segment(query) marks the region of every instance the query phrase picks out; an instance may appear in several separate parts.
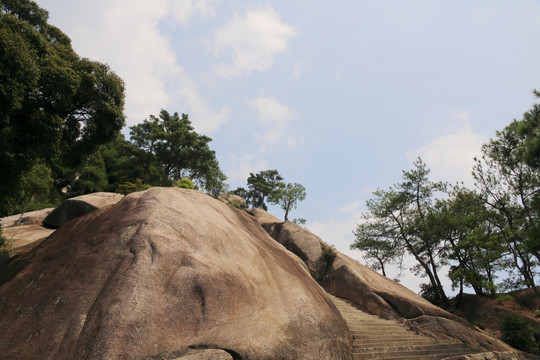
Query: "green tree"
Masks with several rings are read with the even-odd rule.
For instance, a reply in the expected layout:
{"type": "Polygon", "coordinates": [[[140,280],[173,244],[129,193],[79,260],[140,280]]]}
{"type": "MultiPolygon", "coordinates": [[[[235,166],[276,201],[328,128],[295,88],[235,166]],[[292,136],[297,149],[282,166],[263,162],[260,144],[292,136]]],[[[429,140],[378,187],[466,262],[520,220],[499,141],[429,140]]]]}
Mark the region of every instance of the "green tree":
{"type": "Polygon", "coordinates": [[[388,228],[387,224],[380,222],[372,222],[368,215],[364,213],[364,222],[357,225],[356,230],[352,232],[356,238],[355,242],[349,247],[352,249],[357,249],[364,252],[363,257],[367,260],[375,260],[368,265],[375,270],[381,270],[382,274],[387,277],[386,266],[402,256],[405,249],[397,242],[393,241],[394,231],[388,228]]]}
{"type": "Polygon", "coordinates": [[[160,169],[152,161],[152,155],[136,148],[133,144],[125,139],[123,134],[119,133],[111,142],[100,147],[100,153],[104,162],[108,180],[107,191],[115,192],[120,184],[128,182],[133,182],[139,179],[146,184],[160,185],[161,181],[160,169]]]}
{"type": "Polygon", "coordinates": [[[445,242],[445,256],[452,262],[449,275],[454,288],[459,287],[458,299],[460,300],[465,286],[471,286],[477,295],[483,295],[490,294],[494,296],[496,272],[502,268],[501,259],[505,253],[505,248],[501,243],[501,236],[497,230],[492,224],[494,214],[486,207],[481,194],[463,187],[455,185],[450,192],[448,198],[438,200],[434,209],[430,212],[428,221],[435,235],[445,242]]]}
{"type": "Polygon", "coordinates": [[[0,214],[10,212],[4,205],[9,203],[9,198],[18,192],[23,174],[29,172],[36,159],[43,159],[50,168],[59,163],[69,166],[76,166],[89,154],[93,153],[99,144],[105,143],[113,138],[123,125],[124,87],[122,80],[112,72],[107,65],[81,58],[72,49],[70,39],[59,29],[47,23],[48,13],[34,2],[27,0],[4,0],[0,4],[0,82],[0,166],[4,173],[0,180],[0,214]]]}
{"type": "Polygon", "coordinates": [[[15,224],[18,226],[31,201],[37,196],[47,197],[54,179],[51,178],[51,170],[45,165],[39,161],[34,164],[30,171],[24,175],[21,180],[21,199],[24,204],[19,218],[15,224]]]}
{"type": "Polygon", "coordinates": [[[250,174],[247,180],[247,184],[248,190],[241,195],[240,193],[245,189],[239,188],[236,194],[245,198],[248,206],[256,208],[261,208],[267,211],[267,206],[265,202],[266,198],[271,196],[279,187],[283,179],[277,170],[265,170],[256,174],[250,173],[250,174]]]}
{"type": "Polygon", "coordinates": [[[79,171],[77,173],[77,177],[69,191],[70,196],[76,196],[105,190],[108,184],[108,179],[103,158],[100,152],[95,152],[87,157],[79,171]]]}
{"type": "Polygon", "coordinates": [[[515,120],[501,131],[497,132],[496,137],[482,147],[483,155],[481,159],[477,159],[473,173],[479,191],[485,195],[485,204],[495,212],[494,224],[502,236],[509,254],[508,258],[512,265],[521,275],[521,283],[527,287],[531,287],[540,295],[536,287],[535,278],[540,260],[540,239],[539,234],[540,204],[540,168],[528,165],[532,160],[528,157],[531,147],[530,131],[523,131],[524,128],[530,129],[532,120],[538,121],[538,106],[534,106],[532,113],[526,113],[523,120],[519,121],[515,120]]]}
{"type": "Polygon", "coordinates": [[[387,190],[376,190],[372,199],[368,200],[367,205],[368,211],[364,216],[370,227],[362,230],[362,224],[358,225],[357,233],[362,236],[351,246],[362,249],[367,240],[384,243],[384,247],[396,249],[402,249],[415,258],[416,264],[413,270],[417,273],[429,278],[430,286],[434,289],[443,304],[447,304],[448,300],[441,282],[439,273],[441,266],[445,264],[443,242],[433,231],[428,217],[435,205],[435,194],[446,190],[446,183],[430,181],[428,176],[430,171],[422,160],[418,159],[414,164],[415,168],[409,171],[403,171],[402,182],[392,186],[387,190]]]}
{"type": "Polygon", "coordinates": [[[207,145],[213,139],[195,132],[187,115],[183,113],[181,118],[177,113],[171,114],[165,110],[161,110],[159,118],[152,115],[142,123],[131,127],[131,141],[140,152],[140,155],[144,155],[149,163],[154,164],[160,171],[161,186],[171,186],[174,181],[187,177],[195,183],[201,184],[204,189],[208,190],[216,186],[216,183],[223,183],[225,178],[219,167],[215,152],[207,145]]]}
{"type": "Polygon", "coordinates": [[[278,204],[281,208],[281,209],[285,211],[284,220],[288,222],[288,216],[291,210],[296,209],[298,201],[303,201],[306,197],[306,190],[304,186],[298,183],[286,183],[279,183],[277,188],[269,194],[269,201],[274,204],[278,204]]]}

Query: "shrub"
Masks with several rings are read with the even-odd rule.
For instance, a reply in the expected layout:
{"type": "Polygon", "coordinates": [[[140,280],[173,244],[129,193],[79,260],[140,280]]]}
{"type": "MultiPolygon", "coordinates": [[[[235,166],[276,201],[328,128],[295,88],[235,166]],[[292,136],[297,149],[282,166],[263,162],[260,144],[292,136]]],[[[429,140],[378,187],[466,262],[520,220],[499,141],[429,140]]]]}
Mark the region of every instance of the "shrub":
{"type": "Polygon", "coordinates": [[[496,296],[495,301],[497,303],[502,303],[506,301],[510,301],[515,299],[514,298],[512,295],[508,294],[500,294],[496,296]]]}
{"type": "Polygon", "coordinates": [[[135,192],[143,191],[149,189],[151,186],[147,184],[143,184],[141,179],[136,179],[136,182],[134,183],[127,181],[124,183],[119,185],[116,191],[118,193],[125,195],[135,192]]]}
{"type": "Polygon", "coordinates": [[[194,183],[188,178],[182,178],[176,182],[176,186],[180,188],[190,189],[194,189],[194,183]]]}
{"type": "Polygon", "coordinates": [[[335,258],[337,254],[332,247],[324,247],[322,251],[322,256],[324,260],[328,263],[329,263],[335,258]]]}
{"type": "Polygon", "coordinates": [[[4,236],[3,235],[2,230],[2,226],[0,223],[0,254],[5,253],[3,252],[7,251],[7,246],[8,242],[6,237],[4,236]]]}
{"type": "Polygon", "coordinates": [[[430,284],[420,284],[420,296],[422,297],[431,303],[435,305],[439,306],[443,305],[443,302],[441,298],[438,290],[436,287],[429,283],[430,284]]]}
{"type": "Polygon", "coordinates": [[[501,340],[505,342],[516,349],[532,353],[537,351],[537,347],[534,338],[534,329],[523,317],[517,314],[510,313],[506,315],[501,327],[501,334],[502,332],[501,340]]]}

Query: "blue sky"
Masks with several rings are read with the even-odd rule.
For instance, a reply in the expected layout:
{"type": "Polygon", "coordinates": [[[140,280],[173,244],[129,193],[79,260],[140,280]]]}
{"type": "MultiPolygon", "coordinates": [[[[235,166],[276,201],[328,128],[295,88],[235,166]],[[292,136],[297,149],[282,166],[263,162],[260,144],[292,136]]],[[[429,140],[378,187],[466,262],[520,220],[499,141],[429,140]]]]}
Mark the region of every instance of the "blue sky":
{"type": "MultiPolygon", "coordinates": [[[[363,262],[360,252],[347,249],[353,240],[352,232],[371,194],[377,187],[384,188],[400,180],[402,170],[410,169],[414,160],[420,155],[431,169],[434,180],[461,181],[472,184],[470,173],[474,156],[479,154],[481,145],[514,119],[519,118],[534,102],[532,90],[540,87],[540,0],[474,0],[392,0],[326,1],[160,0],[146,1],[124,0],[38,0],[38,4],[50,12],[50,23],[59,27],[71,38],[75,51],[81,56],[108,63],[125,81],[127,125],[134,125],[162,109],[188,114],[197,131],[213,138],[212,146],[232,189],[245,185],[249,173],[276,168],[287,182],[299,182],[307,188],[307,197],[289,217],[305,217],[310,230],[338,249],[363,262]]],[[[420,280],[406,275],[402,282],[416,291],[420,280]]],[[[281,218],[284,214],[278,207],[269,211],[281,218]]]]}

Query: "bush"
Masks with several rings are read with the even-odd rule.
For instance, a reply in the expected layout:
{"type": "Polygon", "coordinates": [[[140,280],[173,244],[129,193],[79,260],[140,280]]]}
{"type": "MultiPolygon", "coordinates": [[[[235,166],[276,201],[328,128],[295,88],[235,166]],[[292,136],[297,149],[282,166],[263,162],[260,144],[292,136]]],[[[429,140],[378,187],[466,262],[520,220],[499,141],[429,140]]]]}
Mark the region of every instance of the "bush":
{"type": "Polygon", "coordinates": [[[118,193],[125,195],[135,192],[143,191],[148,189],[152,186],[145,184],[143,184],[141,179],[137,179],[135,183],[130,183],[132,182],[127,181],[124,183],[119,185],[116,191],[118,193]]]}
{"type": "Polygon", "coordinates": [[[517,314],[507,314],[501,326],[501,334],[502,332],[501,340],[505,342],[516,349],[532,353],[538,352],[537,345],[534,338],[534,329],[523,317],[517,314]]]}
{"type": "Polygon", "coordinates": [[[10,240],[3,235],[3,229],[1,223],[0,225],[0,256],[5,255],[7,254],[10,248],[11,242],[10,240]]]}
{"type": "Polygon", "coordinates": [[[337,254],[332,247],[324,247],[322,251],[322,256],[324,260],[328,263],[329,263],[335,258],[337,254]]]}
{"type": "Polygon", "coordinates": [[[512,295],[508,294],[501,294],[496,296],[495,301],[497,303],[502,303],[506,301],[510,301],[515,299],[514,298],[512,295]]]}
{"type": "Polygon", "coordinates": [[[420,296],[422,297],[431,303],[435,305],[440,306],[444,303],[443,302],[438,291],[436,287],[431,284],[420,284],[420,296]]]}
{"type": "Polygon", "coordinates": [[[190,189],[194,189],[194,183],[188,178],[182,178],[176,182],[176,186],[180,188],[190,189]]]}

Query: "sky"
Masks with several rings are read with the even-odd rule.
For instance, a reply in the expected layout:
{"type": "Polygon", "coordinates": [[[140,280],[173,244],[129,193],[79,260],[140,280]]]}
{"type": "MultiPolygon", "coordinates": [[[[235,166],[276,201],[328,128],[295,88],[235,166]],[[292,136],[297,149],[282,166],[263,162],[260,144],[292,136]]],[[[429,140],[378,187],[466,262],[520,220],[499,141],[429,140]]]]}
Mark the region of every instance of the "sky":
{"type": "MultiPolygon", "coordinates": [[[[354,238],[352,233],[366,208],[365,203],[377,188],[385,189],[401,180],[402,170],[412,169],[414,160],[421,156],[431,170],[432,179],[473,185],[471,173],[474,157],[480,154],[481,146],[512,121],[521,117],[535,101],[532,91],[540,88],[540,0],[369,0],[347,1],[299,0],[255,1],[233,0],[37,0],[38,5],[49,11],[49,21],[71,37],[73,47],[80,56],[106,63],[126,82],[126,126],[137,124],[162,110],[188,114],[197,132],[212,137],[211,147],[216,153],[231,190],[245,185],[250,172],[277,169],[287,182],[298,182],[306,187],[307,197],[288,218],[305,218],[308,229],[339,250],[365,264],[361,252],[348,249],[354,238]]],[[[415,278],[406,271],[400,282],[415,291],[424,279],[415,278]]],[[[270,207],[270,212],[282,219],[284,212],[278,207],[270,207]]],[[[129,137],[127,126],[122,132],[129,137]]]]}

